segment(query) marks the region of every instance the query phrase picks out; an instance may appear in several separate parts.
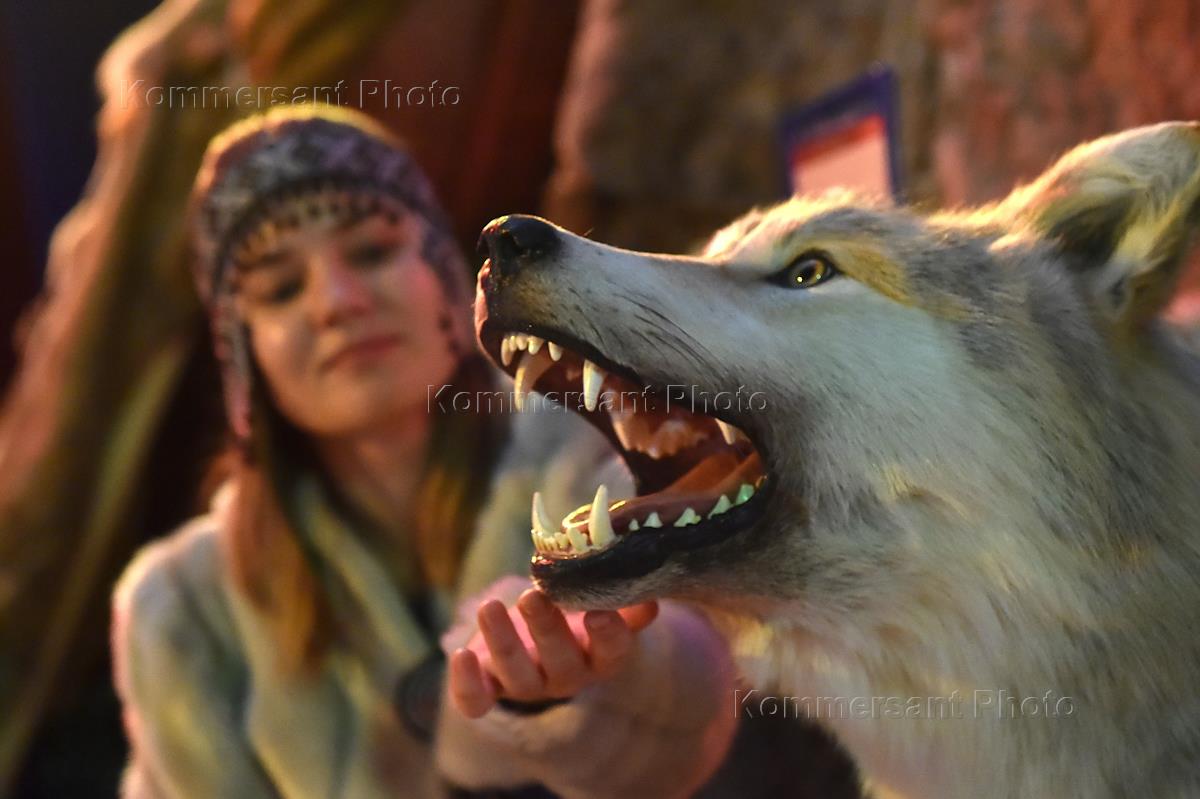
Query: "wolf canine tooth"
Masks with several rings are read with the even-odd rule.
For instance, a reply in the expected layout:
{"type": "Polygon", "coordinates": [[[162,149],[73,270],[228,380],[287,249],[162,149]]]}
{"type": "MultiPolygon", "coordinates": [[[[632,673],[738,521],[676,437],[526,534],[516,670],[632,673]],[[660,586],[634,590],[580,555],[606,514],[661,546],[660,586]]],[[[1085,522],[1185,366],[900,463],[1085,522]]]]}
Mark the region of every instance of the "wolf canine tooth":
{"type": "Polygon", "coordinates": [[[638,443],[631,427],[634,423],[634,418],[633,414],[618,413],[615,409],[610,412],[610,419],[613,430],[623,448],[627,450],[631,450],[638,449],[638,443]]]}
{"type": "Polygon", "coordinates": [[[741,433],[733,426],[717,418],[716,422],[727,445],[734,445],[741,433]]]}
{"type": "Polygon", "coordinates": [[[605,484],[601,484],[597,489],[589,515],[588,526],[593,547],[602,548],[612,543],[615,539],[615,534],[612,527],[610,514],[608,508],[608,490],[605,484]]]}
{"type": "Polygon", "coordinates": [[[527,396],[533,389],[535,382],[551,367],[552,362],[544,357],[539,358],[535,354],[525,353],[522,357],[515,376],[514,391],[514,405],[518,411],[524,410],[527,396]]]}
{"type": "Polygon", "coordinates": [[[598,404],[598,400],[602,383],[605,377],[605,372],[587,359],[584,360],[582,383],[585,407],[589,411],[594,411],[598,404]]]}
{"type": "Polygon", "coordinates": [[[531,519],[533,529],[543,537],[553,537],[557,531],[547,512],[540,492],[535,491],[532,498],[531,519]]]}
{"type": "Polygon", "coordinates": [[[699,522],[701,519],[691,507],[687,507],[680,515],[674,523],[674,527],[684,527],[699,522]]]}

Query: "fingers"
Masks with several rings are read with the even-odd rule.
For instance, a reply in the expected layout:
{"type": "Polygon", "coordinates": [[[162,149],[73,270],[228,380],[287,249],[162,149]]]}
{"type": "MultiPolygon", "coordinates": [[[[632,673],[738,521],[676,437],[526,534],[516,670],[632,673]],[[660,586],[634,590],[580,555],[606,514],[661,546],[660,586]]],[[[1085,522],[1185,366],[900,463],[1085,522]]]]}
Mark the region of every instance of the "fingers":
{"type": "Polygon", "coordinates": [[[632,651],[637,633],[651,623],[659,613],[657,603],[648,602],[615,611],[563,612],[537,589],[528,589],[518,599],[514,613],[498,599],[485,600],[477,609],[479,638],[470,644],[472,650],[456,652],[451,663],[451,692],[455,703],[464,714],[473,717],[486,713],[501,695],[521,702],[570,697],[598,678],[603,679],[617,672],[632,651]]]}
{"type": "Polygon", "coordinates": [[[589,651],[592,667],[598,676],[610,676],[618,670],[631,651],[637,634],[654,620],[658,613],[658,604],[652,601],[615,611],[592,611],[584,615],[584,622],[589,634],[589,651]]]}
{"type": "Polygon", "coordinates": [[[480,605],[478,612],[479,627],[491,655],[490,671],[499,683],[504,694],[510,698],[518,700],[528,700],[542,697],[544,681],[541,674],[516,630],[503,603],[498,600],[489,600],[480,605]]]}
{"type": "Polygon", "coordinates": [[[636,633],[648,626],[658,615],[658,604],[655,600],[621,609],[618,611],[632,631],[636,633]]]}
{"type": "Polygon", "coordinates": [[[469,718],[477,718],[485,714],[494,705],[495,697],[489,679],[484,672],[475,653],[467,649],[459,649],[452,654],[449,662],[448,689],[453,703],[460,713],[469,718]]]}
{"type": "Polygon", "coordinates": [[[603,677],[609,676],[616,672],[632,648],[634,640],[634,633],[621,614],[613,611],[588,611],[584,617],[584,623],[589,635],[589,651],[592,668],[597,675],[603,677]]]}
{"type": "Polygon", "coordinates": [[[563,613],[538,590],[530,588],[520,596],[517,605],[528,626],[531,635],[537,647],[541,668],[546,680],[545,693],[554,698],[571,696],[583,687],[589,675],[589,667],[581,645],[571,630],[563,613]]]}

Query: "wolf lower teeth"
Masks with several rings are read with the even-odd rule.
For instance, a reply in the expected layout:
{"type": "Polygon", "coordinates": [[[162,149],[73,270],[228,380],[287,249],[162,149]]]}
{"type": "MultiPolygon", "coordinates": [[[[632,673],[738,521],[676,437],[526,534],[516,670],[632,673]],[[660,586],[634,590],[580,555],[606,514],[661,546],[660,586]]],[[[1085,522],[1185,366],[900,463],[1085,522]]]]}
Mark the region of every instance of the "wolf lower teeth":
{"type": "Polygon", "coordinates": [[[602,548],[615,541],[615,534],[611,525],[611,519],[608,507],[608,491],[606,485],[602,484],[597,489],[590,511],[588,526],[592,544],[597,548],[602,548]]]}
{"type": "MultiPolygon", "coordinates": [[[[586,526],[578,517],[579,509],[562,520],[562,530],[556,530],[545,509],[540,493],[534,492],[531,516],[531,533],[536,551],[548,554],[554,553],[579,555],[606,548],[618,540],[611,523],[612,510],[609,506],[607,485],[601,484],[598,488],[593,502],[589,504],[586,526]]],[[[702,516],[690,505],[671,524],[679,528],[693,525],[712,518],[746,502],[755,494],[756,487],[749,483],[741,483],[732,500],[724,493],[719,496],[706,515],[702,516]]],[[[664,524],[658,511],[651,511],[641,523],[636,518],[629,520],[626,530],[631,533],[643,529],[663,528],[664,524]]],[[[620,508],[625,502],[617,502],[614,508],[620,508]]]]}
{"type": "Polygon", "coordinates": [[[681,527],[694,524],[700,521],[700,517],[696,513],[691,507],[687,507],[681,515],[676,520],[674,524],[675,527],[681,527]]]}
{"type": "Polygon", "coordinates": [[[577,528],[572,528],[567,530],[567,536],[572,548],[579,552],[586,551],[588,547],[588,541],[581,531],[577,528]]]}

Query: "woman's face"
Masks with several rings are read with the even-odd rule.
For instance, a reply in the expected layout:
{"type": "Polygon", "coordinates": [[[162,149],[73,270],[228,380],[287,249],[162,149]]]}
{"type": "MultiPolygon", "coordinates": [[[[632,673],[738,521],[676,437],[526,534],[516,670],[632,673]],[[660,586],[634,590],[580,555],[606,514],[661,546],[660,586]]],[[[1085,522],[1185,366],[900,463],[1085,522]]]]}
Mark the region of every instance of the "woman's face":
{"type": "Polygon", "coordinates": [[[358,433],[426,406],[430,385],[434,392],[449,379],[457,361],[451,346],[451,313],[441,283],[421,252],[428,225],[422,218],[397,208],[391,217],[380,211],[357,217],[327,211],[316,216],[299,215],[303,223],[282,228],[268,221],[248,237],[239,253],[236,292],[239,312],[248,329],[251,349],[277,408],[296,426],[312,434],[325,436],[358,433]]]}

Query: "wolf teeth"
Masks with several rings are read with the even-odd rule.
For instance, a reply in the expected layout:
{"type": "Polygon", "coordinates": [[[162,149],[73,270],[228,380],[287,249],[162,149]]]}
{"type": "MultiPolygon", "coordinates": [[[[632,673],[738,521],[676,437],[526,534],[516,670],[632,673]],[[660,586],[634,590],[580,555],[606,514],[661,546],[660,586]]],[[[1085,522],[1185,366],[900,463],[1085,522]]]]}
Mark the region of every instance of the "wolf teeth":
{"type": "Polygon", "coordinates": [[[592,545],[596,548],[603,548],[615,541],[615,534],[612,527],[608,504],[608,490],[605,484],[601,484],[597,489],[591,508],[588,521],[588,527],[592,545]]]}
{"type": "Polygon", "coordinates": [[[652,446],[656,451],[655,458],[671,456],[688,447],[694,446],[707,438],[708,434],[702,430],[694,428],[682,420],[671,419],[662,423],[655,432],[652,446]]]}
{"type": "Polygon", "coordinates": [[[661,528],[663,525],[658,513],[655,511],[650,514],[643,523],[643,526],[647,528],[661,528]]]}
{"type": "Polygon", "coordinates": [[[691,507],[687,507],[674,523],[673,527],[682,527],[697,523],[701,520],[699,516],[691,507]]]}
{"type": "Polygon", "coordinates": [[[614,409],[610,413],[610,418],[613,430],[624,450],[632,450],[637,448],[637,438],[635,434],[636,416],[632,413],[619,412],[614,409]]]}
{"type": "Polygon", "coordinates": [[[526,398],[538,379],[552,366],[553,362],[544,356],[539,358],[532,351],[522,356],[515,376],[514,395],[514,405],[518,411],[524,410],[526,398]]]}
{"type": "Polygon", "coordinates": [[[568,528],[566,532],[572,550],[576,553],[582,553],[587,551],[588,547],[587,539],[579,528],[568,528]]]}
{"type": "Polygon", "coordinates": [[[645,424],[635,412],[625,412],[612,409],[610,414],[613,430],[623,448],[644,453],[655,459],[671,456],[688,447],[694,446],[708,438],[708,433],[701,429],[694,428],[682,420],[670,419],[663,422],[652,433],[647,430],[645,424]]]}
{"type": "Polygon", "coordinates": [[[589,411],[593,411],[597,408],[601,385],[606,375],[604,371],[590,361],[585,359],[583,369],[582,384],[585,408],[589,411]]]}
{"type": "Polygon", "coordinates": [[[538,533],[544,537],[552,537],[557,531],[556,527],[547,512],[540,492],[535,491],[533,495],[532,510],[532,523],[533,527],[538,533]]]}
{"type": "MultiPolygon", "coordinates": [[[[500,351],[502,364],[506,366],[510,365],[516,353],[521,352],[527,352],[532,355],[536,355],[540,351],[546,340],[532,334],[512,333],[502,337],[500,351]]],[[[562,348],[551,343],[551,357],[555,362],[561,358],[562,348]]]]}
{"type": "Polygon", "coordinates": [[[657,458],[672,456],[681,449],[690,431],[688,424],[676,419],[670,419],[662,423],[655,432],[651,448],[655,450],[651,457],[657,458]]]}
{"type": "Polygon", "coordinates": [[[555,538],[557,532],[545,508],[543,500],[539,492],[534,492],[532,499],[531,516],[531,534],[536,551],[546,553],[556,549],[555,538]]]}
{"type": "Polygon", "coordinates": [[[733,506],[733,505],[723,493],[708,514],[707,519],[725,512],[733,506]]]}
{"type": "Polygon", "coordinates": [[[747,501],[753,496],[755,489],[750,483],[742,483],[737,492],[733,504],[738,505],[742,504],[747,501]]]}
{"type": "Polygon", "coordinates": [[[551,341],[547,343],[548,351],[552,360],[556,362],[560,360],[563,350],[559,345],[551,341]]]}
{"type": "Polygon", "coordinates": [[[727,445],[734,445],[738,439],[743,437],[743,433],[735,427],[719,419],[715,420],[727,445]]]}

